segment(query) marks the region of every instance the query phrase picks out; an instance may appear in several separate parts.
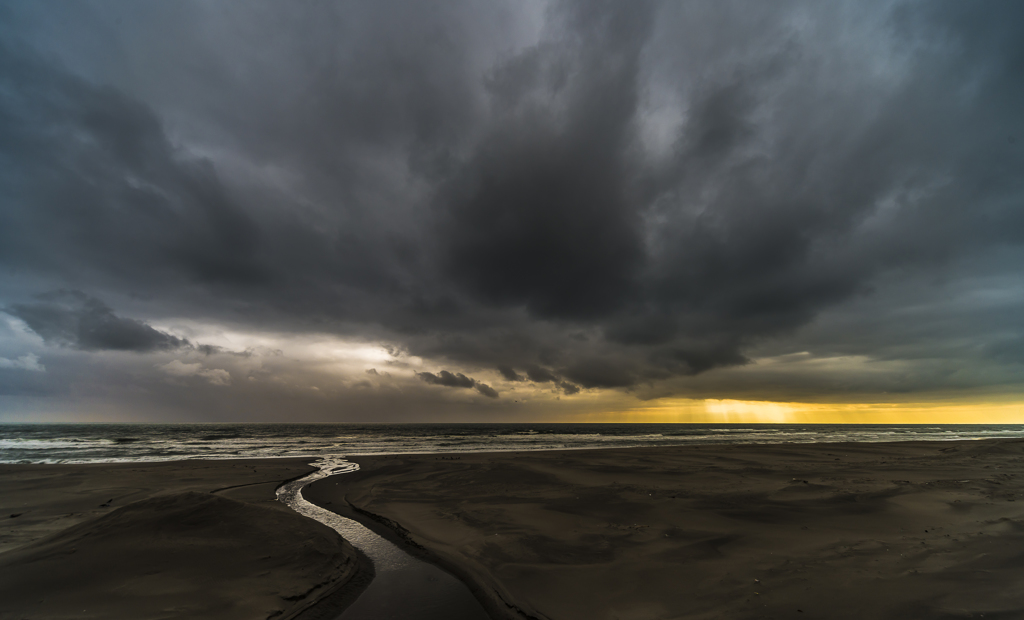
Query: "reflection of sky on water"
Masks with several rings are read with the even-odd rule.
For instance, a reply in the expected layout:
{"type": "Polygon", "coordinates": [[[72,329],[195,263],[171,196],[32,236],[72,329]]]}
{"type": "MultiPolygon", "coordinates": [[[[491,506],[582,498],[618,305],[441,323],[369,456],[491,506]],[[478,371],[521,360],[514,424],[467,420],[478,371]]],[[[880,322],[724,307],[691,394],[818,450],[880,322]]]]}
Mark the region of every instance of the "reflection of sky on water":
{"type": "Polygon", "coordinates": [[[410,556],[390,542],[358,523],[312,504],[302,497],[301,489],[310,483],[328,476],[359,470],[358,464],[348,462],[341,458],[325,458],[315,463],[321,470],[278,488],[278,499],[299,513],[331,527],[371,559],[376,573],[372,582],[353,604],[340,616],[338,620],[374,620],[415,618],[419,620],[487,620],[488,616],[463,583],[436,567],[410,556]]]}

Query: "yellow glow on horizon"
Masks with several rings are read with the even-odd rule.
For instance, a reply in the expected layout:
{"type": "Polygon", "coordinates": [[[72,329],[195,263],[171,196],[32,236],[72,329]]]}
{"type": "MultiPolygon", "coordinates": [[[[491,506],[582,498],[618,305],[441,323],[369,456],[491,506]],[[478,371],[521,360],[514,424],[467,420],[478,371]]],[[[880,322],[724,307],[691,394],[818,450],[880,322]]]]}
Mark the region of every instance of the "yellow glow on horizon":
{"type": "Polygon", "coordinates": [[[840,404],[732,400],[728,399],[664,399],[659,401],[616,411],[608,411],[580,415],[575,421],[603,422],[719,423],[873,424],[1024,424],[1024,400],[1005,402],[866,403],[840,404]]]}

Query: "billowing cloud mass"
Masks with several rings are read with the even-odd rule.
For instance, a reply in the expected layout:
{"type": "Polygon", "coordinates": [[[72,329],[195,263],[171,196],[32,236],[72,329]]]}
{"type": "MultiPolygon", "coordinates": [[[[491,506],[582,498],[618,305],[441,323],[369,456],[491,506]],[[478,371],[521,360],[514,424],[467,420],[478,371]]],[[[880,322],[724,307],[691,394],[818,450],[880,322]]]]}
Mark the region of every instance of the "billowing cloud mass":
{"type": "Polygon", "coordinates": [[[0,10],[0,305],[0,398],[17,419],[66,410],[65,419],[95,419],[101,410],[119,419],[501,420],[552,419],[675,398],[846,403],[1011,398],[1024,387],[1024,174],[1024,7],[1014,2],[594,2],[590,1],[217,3],[6,3],[0,10]]]}
{"type": "Polygon", "coordinates": [[[159,331],[140,321],[116,316],[111,309],[101,301],[78,291],[57,291],[37,296],[36,303],[16,303],[5,309],[8,313],[22,320],[48,344],[70,347],[86,350],[123,350],[141,352],[176,349],[189,345],[188,341],[159,331]]]}

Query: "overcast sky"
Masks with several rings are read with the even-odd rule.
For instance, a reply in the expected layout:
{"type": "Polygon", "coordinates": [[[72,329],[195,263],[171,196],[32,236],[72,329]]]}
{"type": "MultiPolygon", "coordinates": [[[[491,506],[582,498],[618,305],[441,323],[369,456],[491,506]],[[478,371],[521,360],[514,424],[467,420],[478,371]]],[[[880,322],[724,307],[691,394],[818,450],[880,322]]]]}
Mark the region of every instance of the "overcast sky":
{"type": "Polygon", "coordinates": [[[979,407],[1024,403],[1024,3],[939,1],[446,2],[150,2],[0,2],[0,421],[491,421],[601,419],[654,410],[671,420],[721,419],[778,402],[821,406],[973,404],[979,407]]]}

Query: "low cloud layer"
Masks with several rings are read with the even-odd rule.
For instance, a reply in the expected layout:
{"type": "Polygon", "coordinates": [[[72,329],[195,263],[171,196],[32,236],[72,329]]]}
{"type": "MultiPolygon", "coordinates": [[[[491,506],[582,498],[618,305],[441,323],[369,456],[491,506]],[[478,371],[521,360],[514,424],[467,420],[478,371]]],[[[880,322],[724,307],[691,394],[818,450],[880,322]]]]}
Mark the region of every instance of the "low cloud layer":
{"type": "Polygon", "coordinates": [[[96,397],[140,404],[130,385],[158,392],[188,383],[198,391],[182,409],[212,415],[259,384],[267,412],[290,399],[323,412],[395,410],[414,420],[424,399],[494,410],[541,399],[553,409],[601,394],[649,401],[667,397],[829,400],[884,399],[896,394],[1010,394],[1023,387],[1020,281],[1024,254],[1024,9],[1017,3],[964,4],[955,2],[611,3],[566,1],[543,2],[363,3],[309,5],[98,2],[8,5],[0,28],[0,308],[15,321],[0,334],[0,387],[4,394],[63,394],[88,380],[128,385],[96,397]],[[273,362],[277,378],[256,368],[272,358],[242,353],[295,340],[349,343],[340,348],[308,344],[273,362]],[[154,358],[129,370],[117,353],[154,358]],[[388,363],[388,375],[366,375],[364,367],[388,363]],[[48,372],[26,373],[28,358],[48,372]]]}
{"type": "Polygon", "coordinates": [[[5,308],[6,312],[22,320],[48,344],[90,351],[113,350],[142,352],[165,351],[190,346],[188,341],[159,331],[141,321],[116,316],[113,311],[101,301],[78,291],[62,291],[37,295],[37,301],[30,303],[17,303],[5,308]]]}
{"type": "Polygon", "coordinates": [[[420,372],[416,375],[423,381],[430,384],[456,388],[470,388],[475,389],[480,393],[490,398],[499,398],[498,392],[487,385],[479,382],[460,373],[452,373],[446,370],[442,370],[436,374],[428,372],[420,372]]]}
{"type": "Polygon", "coordinates": [[[193,363],[185,363],[178,360],[171,360],[173,361],[157,366],[161,371],[172,377],[178,378],[193,377],[199,377],[204,379],[215,385],[229,385],[231,382],[231,377],[229,372],[223,369],[213,369],[203,368],[202,364],[197,362],[193,363]]]}
{"type": "Polygon", "coordinates": [[[45,371],[45,367],[40,364],[38,355],[33,354],[28,354],[14,359],[0,358],[0,369],[15,369],[41,372],[45,371]]]}

